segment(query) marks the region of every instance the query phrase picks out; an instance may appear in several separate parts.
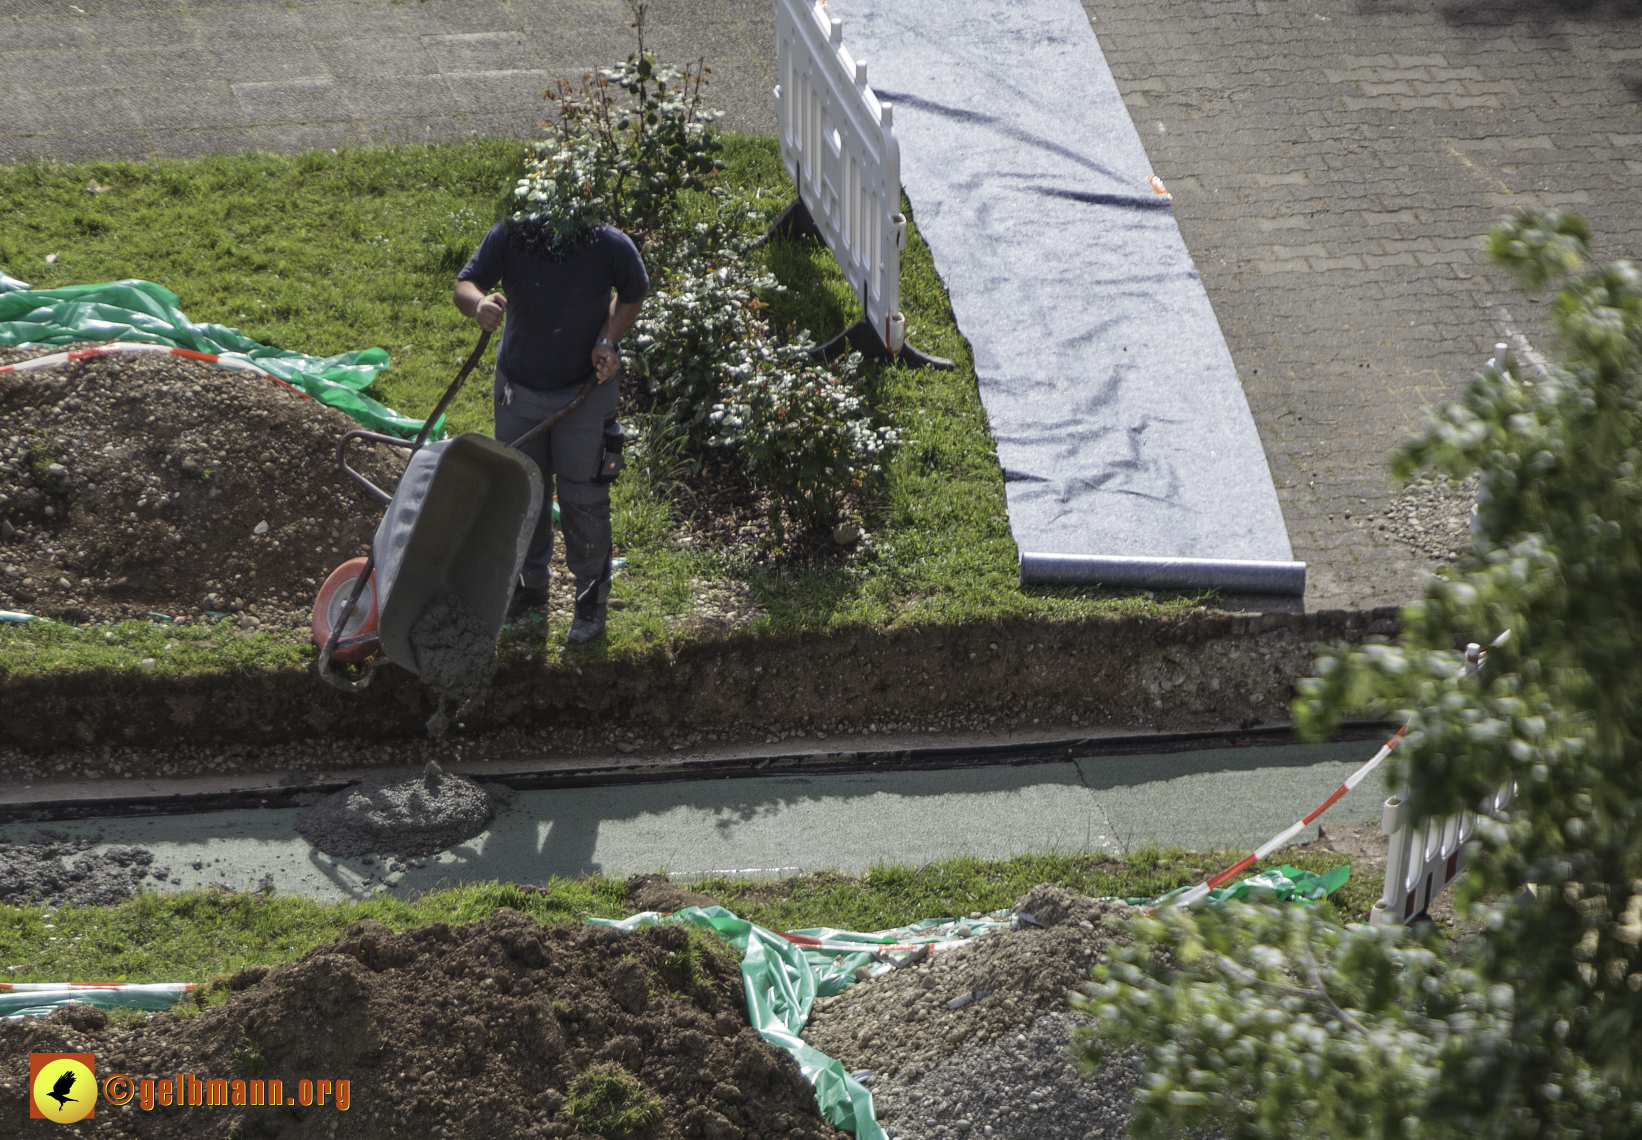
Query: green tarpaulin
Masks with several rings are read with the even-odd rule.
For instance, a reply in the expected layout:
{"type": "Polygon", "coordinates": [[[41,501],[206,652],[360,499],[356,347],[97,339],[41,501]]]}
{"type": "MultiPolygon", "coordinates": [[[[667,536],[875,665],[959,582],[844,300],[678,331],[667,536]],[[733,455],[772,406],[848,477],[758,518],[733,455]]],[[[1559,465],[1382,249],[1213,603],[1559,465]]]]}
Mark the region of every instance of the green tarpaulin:
{"type": "Polygon", "coordinates": [[[217,324],[194,324],[177,308],[178,296],[158,284],[137,280],[33,290],[8,277],[0,294],[0,345],[64,346],[78,342],[135,341],[165,345],[246,360],[331,407],[337,408],[368,429],[406,437],[414,436],[423,425],[362,394],[389,363],[389,353],[377,347],[321,358],[262,345],[236,329],[217,324]]]}

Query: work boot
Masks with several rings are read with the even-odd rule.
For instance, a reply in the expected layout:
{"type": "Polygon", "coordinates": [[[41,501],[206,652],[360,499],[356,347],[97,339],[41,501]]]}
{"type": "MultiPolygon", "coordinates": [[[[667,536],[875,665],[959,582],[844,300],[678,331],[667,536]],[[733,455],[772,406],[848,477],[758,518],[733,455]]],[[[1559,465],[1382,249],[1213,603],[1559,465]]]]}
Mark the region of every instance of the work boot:
{"type": "Polygon", "coordinates": [[[523,616],[526,611],[545,605],[549,599],[548,586],[529,587],[520,585],[515,588],[506,612],[506,621],[513,621],[523,616]]]}
{"type": "Polygon", "coordinates": [[[604,633],[606,626],[607,603],[590,596],[577,601],[575,608],[575,616],[567,637],[568,643],[574,645],[586,644],[604,633]]]}

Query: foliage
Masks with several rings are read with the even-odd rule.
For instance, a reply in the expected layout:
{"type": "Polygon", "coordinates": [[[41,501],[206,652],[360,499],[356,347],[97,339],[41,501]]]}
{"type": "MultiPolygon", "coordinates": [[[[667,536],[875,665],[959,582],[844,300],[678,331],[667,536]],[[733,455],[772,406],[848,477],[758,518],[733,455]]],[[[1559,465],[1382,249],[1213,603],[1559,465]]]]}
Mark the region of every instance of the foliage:
{"type": "Polygon", "coordinates": [[[1410,727],[1388,779],[1404,786],[1417,821],[1472,810],[1501,785],[1516,785],[1509,808],[1480,820],[1461,901],[1470,902],[1481,931],[1458,950],[1416,945],[1406,933],[1359,927],[1340,930],[1294,915],[1239,908],[1221,916],[1170,915],[1142,931],[1157,950],[1114,963],[1088,997],[1110,1041],[1144,1044],[1152,1067],[1135,1122],[1137,1135],[1213,1119],[1231,1136],[1621,1137],[1642,1132],[1642,810],[1642,370],[1642,273],[1622,262],[1579,273],[1590,250],[1582,219],[1529,212],[1494,230],[1489,250],[1531,288],[1563,281],[1555,312],[1563,363],[1536,381],[1511,364],[1480,376],[1461,403],[1443,406],[1393,460],[1400,476],[1427,466],[1460,478],[1479,473],[1479,528],[1473,551],[1406,610],[1402,641],[1324,655],[1295,712],[1311,733],[1323,733],[1347,710],[1390,714],[1410,727]],[[1511,637],[1467,672],[1455,645],[1490,640],[1503,628],[1511,637]]]}
{"type": "Polygon", "coordinates": [[[550,244],[562,248],[603,222],[642,238],[666,229],[680,191],[707,189],[710,177],[724,166],[716,156],[723,148],[709,128],[718,113],[705,107],[703,90],[711,73],[703,58],[682,70],[659,66],[655,56],[645,51],[643,39],[645,5],[633,6],[640,46],[623,64],[581,77],[579,85],[561,79],[543,95],[556,107],[557,115],[514,188],[511,220],[539,224],[551,237],[550,244]]]}
{"type": "Polygon", "coordinates": [[[777,279],[742,260],[740,250],[746,244],[721,223],[699,223],[674,236],[657,259],[660,264],[652,279],[652,292],[633,328],[634,351],[629,362],[629,373],[666,407],[671,425],[683,432],[693,449],[705,447],[713,433],[710,412],[722,389],[726,365],[742,355],[742,343],[759,329],[757,313],[764,306],[759,295],[780,289],[777,279]]]}
{"type": "MultiPolygon", "coordinates": [[[[861,489],[866,479],[883,471],[880,465],[901,439],[862,398],[858,381],[861,357],[854,353],[832,368],[816,363],[808,355],[812,347],[806,337],[791,345],[778,345],[763,337],[743,342],[740,361],[726,368],[728,388],[709,416],[717,431],[711,442],[717,446],[738,446],[754,481],[769,487],[789,515],[807,530],[832,527],[846,494],[861,489]]],[[[780,532],[780,518],[772,517],[772,528],[780,532]]]]}
{"type": "MultiPolygon", "coordinates": [[[[231,155],[176,161],[18,164],[0,167],[0,268],[40,288],[127,278],[154,280],[176,291],[193,319],[236,326],[258,340],[323,356],[380,343],[393,357],[369,394],[407,413],[431,407],[474,345],[475,327],[448,302],[453,274],[488,230],[499,188],[508,188],[528,153],[520,142],[482,139],[463,144],[231,155]],[[92,179],[113,189],[95,196],[84,191],[92,179]]],[[[957,360],[956,371],[937,373],[870,363],[861,372],[876,405],[910,438],[885,463],[869,537],[850,558],[776,570],[753,565],[728,549],[678,542],[690,509],[666,473],[638,478],[633,464],[613,488],[616,543],[629,563],[616,587],[628,608],[612,615],[610,638],[582,655],[627,657],[676,638],[704,583],[746,585],[764,612],[759,629],[772,633],[995,620],[1094,620],[1139,613],[1176,617],[1209,599],[1195,595],[1021,587],[999,469],[972,364],[927,245],[913,223],[902,259],[901,303],[921,348],[957,360]]],[[[150,657],[161,671],[186,650],[189,670],[312,668],[313,650],[305,637],[284,642],[264,634],[177,639],[178,626],[153,626],[142,636],[37,624],[0,628],[0,669],[19,673],[137,666],[150,657]]],[[[824,244],[776,241],[741,256],[748,274],[773,276],[784,288],[763,291],[758,317],[786,337],[806,328],[827,338],[861,315],[853,291],[824,244]]],[[[790,200],[792,188],[774,139],[762,136],[722,135],[725,197],[681,191],[671,233],[722,224],[740,240],[756,238],[790,200]]],[[[490,362],[485,360],[449,411],[452,431],[490,430],[490,362]]],[[[531,653],[540,668],[557,667],[556,652],[543,657],[541,627],[506,633],[504,652],[531,653]]],[[[648,454],[672,470],[689,459],[660,437],[648,454]]]]}

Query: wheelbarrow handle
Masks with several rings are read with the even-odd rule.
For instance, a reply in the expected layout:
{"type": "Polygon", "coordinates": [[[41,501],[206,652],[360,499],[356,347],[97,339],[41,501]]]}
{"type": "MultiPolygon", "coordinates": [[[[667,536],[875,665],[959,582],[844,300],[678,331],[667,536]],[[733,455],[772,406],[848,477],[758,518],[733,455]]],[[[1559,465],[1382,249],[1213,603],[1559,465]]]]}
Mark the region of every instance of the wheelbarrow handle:
{"type": "Polygon", "coordinates": [[[548,431],[566,418],[586,402],[599,382],[596,377],[587,381],[570,403],[507,445],[513,449],[521,449],[527,444],[548,431]]]}
{"type": "Polygon", "coordinates": [[[420,449],[420,442],[362,429],[357,429],[342,435],[337,446],[337,464],[344,473],[385,506],[391,502],[392,495],[377,486],[365,476],[347,463],[345,455],[348,444],[355,439],[403,448],[413,452],[420,449]]]}
{"type": "Polygon", "coordinates": [[[492,336],[492,332],[483,330],[473,351],[462,366],[453,382],[424,422],[422,429],[415,440],[415,446],[419,448],[425,442],[434,425],[446,411],[482,356],[492,336]]]}

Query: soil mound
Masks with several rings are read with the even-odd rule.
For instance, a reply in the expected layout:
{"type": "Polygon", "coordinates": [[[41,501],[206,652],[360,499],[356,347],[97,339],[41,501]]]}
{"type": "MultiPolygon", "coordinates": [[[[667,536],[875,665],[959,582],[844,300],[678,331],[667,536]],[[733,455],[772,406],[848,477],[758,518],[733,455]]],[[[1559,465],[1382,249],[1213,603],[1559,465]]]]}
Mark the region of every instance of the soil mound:
{"type": "Polygon", "coordinates": [[[634,913],[649,911],[672,913],[690,906],[704,907],[718,905],[718,901],[711,896],[682,889],[665,876],[653,873],[631,876],[626,881],[628,907],[634,913]]]}
{"type": "MultiPolygon", "coordinates": [[[[296,1138],[335,1136],[385,1140],[416,1136],[453,1138],[634,1136],[643,1140],[734,1140],[775,1135],[804,1140],[844,1140],[817,1113],[813,1093],[788,1055],[761,1040],[746,1022],[738,967],[725,952],[679,926],[662,926],[631,934],[595,927],[543,927],[525,915],[505,909],[466,927],[435,925],[398,934],[371,920],[353,925],[344,938],[259,978],[254,971],[239,980],[249,987],[192,1018],[162,1013],[131,1029],[76,1029],[65,1015],[0,1025],[0,1098],[22,1100],[30,1051],[94,1051],[99,1073],[165,1079],[279,1080],[288,1103],[302,1098],[300,1080],[331,1080],[332,1102],[264,1107],[97,1107],[97,1135],[156,1137],[227,1135],[296,1138]],[[338,1111],[335,1081],[349,1081],[347,1112],[338,1111]]],[[[23,1114],[0,1115],[0,1136],[20,1133],[23,1114]]]]}
{"type": "MultiPolygon", "coordinates": [[[[0,607],[48,614],[79,622],[142,618],[151,612],[193,618],[205,611],[239,614],[246,625],[305,626],[315,591],[334,567],[367,549],[381,510],[336,468],[335,447],[340,436],[357,426],[347,416],[266,379],[172,356],[114,356],[84,360],[60,368],[0,375],[0,607]]],[[[350,448],[351,462],[390,492],[403,468],[402,454],[391,447],[350,448]]],[[[5,350],[0,364],[40,354],[5,350]]]]}
{"type": "Polygon", "coordinates": [[[310,806],[296,820],[296,830],[326,854],[347,859],[374,853],[413,856],[431,855],[481,834],[500,806],[511,798],[511,791],[498,784],[481,784],[460,775],[436,774],[436,768],[424,775],[373,775],[310,806]]]}

